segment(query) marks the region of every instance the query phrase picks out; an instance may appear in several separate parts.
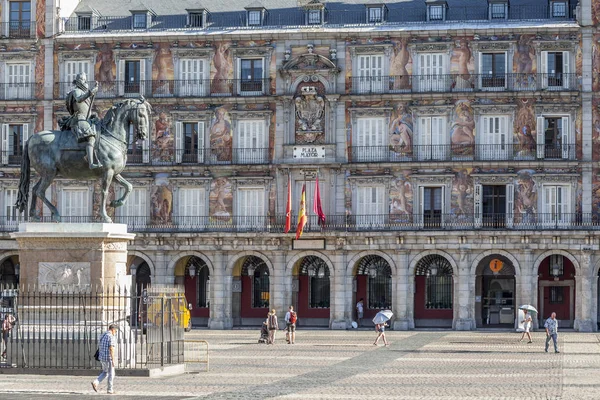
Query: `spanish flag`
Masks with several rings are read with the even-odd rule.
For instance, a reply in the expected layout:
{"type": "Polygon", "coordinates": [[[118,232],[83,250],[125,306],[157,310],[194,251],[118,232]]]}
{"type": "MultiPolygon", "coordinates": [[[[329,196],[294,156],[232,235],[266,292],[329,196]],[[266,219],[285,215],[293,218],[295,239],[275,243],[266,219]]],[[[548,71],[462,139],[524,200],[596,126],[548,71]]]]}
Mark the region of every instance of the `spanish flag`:
{"type": "Polygon", "coordinates": [[[292,207],[291,202],[292,204],[291,185],[291,174],[292,173],[288,174],[287,200],[286,209],[286,217],[285,224],[284,233],[288,233],[290,231],[291,227],[291,215],[292,207]]]}
{"type": "Polygon", "coordinates": [[[298,219],[298,223],[296,233],[296,239],[300,238],[303,232],[304,227],[307,223],[306,208],[306,184],[303,184],[299,210],[298,219]]]}

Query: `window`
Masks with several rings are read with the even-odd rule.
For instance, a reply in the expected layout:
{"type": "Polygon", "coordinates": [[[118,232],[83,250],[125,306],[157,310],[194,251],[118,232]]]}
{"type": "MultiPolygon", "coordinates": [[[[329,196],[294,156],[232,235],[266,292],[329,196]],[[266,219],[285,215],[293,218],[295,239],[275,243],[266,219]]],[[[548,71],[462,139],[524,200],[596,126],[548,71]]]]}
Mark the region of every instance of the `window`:
{"type": "Polygon", "coordinates": [[[422,258],[418,263],[416,267],[415,273],[417,277],[425,277],[425,309],[430,310],[449,310],[453,308],[453,274],[452,267],[446,258],[439,255],[430,255],[422,258]]]}
{"type": "Polygon", "coordinates": [[[309,10],[308,13],[308,24],[313,25],[321,24],[321,19],[322,11],[317,9],[318,10],[309,10]]]}
{"type": "Polygon", "coordinates": [[[300,275],[308,276],[309,289],[308,308],[330,308],[330,273],[327,264],[320,258],[316,256],[305,256],[302,260],[299,270],[300,270],[300,275]]]}
{"type": "Polygon", "coordinates": [[[480,55],[481,67],[481,87],[485,89],[494,88],[492,89],[505,88],[506,86],[506,53],[484,53],[480,55]]]}
{"type": "Polygon", "coordinates": [[[248,25],[251,26],[258,26],[262,25],[262,12],[259,10],[252,10],[248,11],[248,25]]]}
{"type": "Polygon", "coordinates": [[[564,274],[564,256],[555,254],[550,256],[550,261],[548,266],[549,268],[549,276],[554,276],[554,266],[558,267],[558,272],[557,276],[563,276],[564,274]]]}
{"type": "Polygon", "coordinates": [[[366,162],[371,161],[383,161],[387,160],[388,150],[386,143],[387,134],[386,130],[387,126],[385,118],[358,118],[356,125],[356,147],[353,153],[356,161],[366,162]]]}
{"type": "Polygon", "coordinates": [[[134,61],[127,60],[125,63],[125,93],[140,93],[140,81],[141,77],[140,74],[140,61],[134,61]]]}
{"type": "Polygon", "coordinates": [[[514,188],[513,184],[501,185],[486,185],[474,184],[474,202],[475,228],[483,227],[487,229],[492,229],[508,227],[512,229],[514,216],[514,188]]]}
{"type": "Polygon", "coordinates": [[[383,21],[383,11],[382,7],[368,7],[368,22],[373,23],[379,23],[383,21]]]}
{"type": "MultiPolygon", "coordinates": [[[[125,203],[122,207],[117,208],[120,217],[122,217],[122,222],[127,224],[130,229],[134,230],[138,227],[144,226],[147,224],[148,216],[148,209],[146,201],[148,194],[147,189],[145,188],[134,187],[125,203]]],[[[124,189],[119,190],[119,197],[124,193],[124,189]]]]}
{"type": "Polygon", "coordinates": [[[24,146],[28,139],[28,124],[2,124],[2,164],[20,164],[24,146]]]}
{"type": "Polygon", "coordinates": [[[240,90],[241,94],[261,94],[263,91],[263,67],[264,59],[240,59],[240,90]]]}
{"type": "Polygon", "coordinates": [[[23,38],[31,35],[30,31],[31,23],[31,3],[28,1],[9,1],[9,37],[23,38]]]}
{"type": "Polygon", "coordinates": [[[357,61],[358,65],[357,66],[358,75],[353,83],[357,85],[356,90],[360,93],[368,93],[372,92],[376,93],[380,93],[384,91],[383,62],[383,55],[377,54],[373,55],[360,55],[357,61]]]}
{"type": "Polygon", "coordinates": [[[544,185],[542,194],[543,198],[543,203],[542,214],[539,219],[541,220],[544,225],[555,226],[564,226],[568,224],[571,218],[570,199],[570,190],[569,186],[563,185],[544,185]]]}
{"type": "Polygon", "coordinates": [[[263,186],[259,188],[240,188],[237,192],[237,227],[244,230],[257,230],[262,231],[265,224],[265,217],[266,213],[265,206],[265,190],[263,186]]]}
{"type": "Polygon", "coordinates": [[[538,158],[555,159],[571,159],[574,155],[574,147],[570,142],[570,120],[567,115],[562,117],[538,117],[537,134],[538,158]]]}
{"type": "Polygon", "coordinates": [[[176,151],[175,157],[177,163],[185,162],[186,163],[200,163],[204,162],[204,122],[176,122],[176,133],[175,137],[176,151]]]}
{"type": "Polygon", "coordinates": [[[89,222],[89,214],[90,210],[89,205],[89,193],[88,188],[64,188],[62,191],[62,199],[61,204],[62,208],[61,213],[63,218],[63,222],[89,222]]]}
{"type": "Polygon", "coordinates": [[[5,213],[4,215],[6,224],[11,225],[16,225],[19,221],[19,213],[17,208],[15,204],[17,200],[18,189],[14,188],[15,189],[4,189],[4,205],[5,213]]]}
{"type": "Polygon", "coordinates": [[[5,68],[6,72],[6,80],[5,91],[6,99],[29,99],[33,97],[33,86],[31,82],[30,71],[30,63],[7,63],[5,68]]]}
{"type": "Polygon", "coordinates": [[[180,97],[185,97],[190,96],[192,97],[205,96],[207,91],[207,85],[205,81],[205,62],[201,59],[180,59],[179,64],[179,79],[178,92],[180,97]]]}
{"type": "Polygon", "coordinates": [[[438,228],[442,226],[444,207],[444,187],[420,187],[421,207],[421,212],[423,223],[423,227],[427,229],[430,228],[438,228]]]}
{"type": "Polygon", "coordinates": [[[562,286],[552,286],[548,289],[550,289],[550,304],[563,304],[564,302],[564,287],[562,286]]]}
{"type": "Polygon", "coordinates": [[[551,16],[554,18],[563,18],[567,17],[567,2],[558,1],[555,1],[551,2],[551,16]]]}
{"type": "Polygon", "coordinates": [[[244,164],[260,164],[268,162],[268,151],[266,125],[265,120],[242,120],[238,122],[236,142],[235,157],[234,162],[244,164]]]}
{"type": "Polygon", "coordinates": [[[481,130],[482,134],[478,148],[478,158],[484,160],[510,160],[512,157],[512,148],[511,144],[512,132],[509,133],[508,117],[504,116],[483,116],[481,119],[481,130]]]}
{"type": "Polygon", "coordinates": [[[242,276],[249,276],[252,283],[252,308],[269,308],[270,288],[269,269],[263,260],[255,256],[248,256],[242,265],[242,276]]]}
{"type": "Polygon", "coordinates": [[[91,28],[91,18],[93,18],[89,15],[84,15],[86,16],[78,16],[77,19],[78,26],[78,30],[83,31],[89,31],[91,28]]]}
{"type": "Polygon", "coordinates": [[[133,28],[136,29],[146,29],[147,25],[147,19],[148,15],[145,13],[134,13],[133,16],[133,28]]]}
{"type": "Polygon", "coordinates": [[[190,12],[188,17],[189,19],[189,26],[192,27],[203,27],[203,13],[201,12],[190,12]]]}
{"type": "Polygon", "coordinates": [[[85,73],[88,79],[88,83],[92,78],[90,64],[91,64],[89,60],[77,60],[75,61],[66,61],[64,64],[64,83],[61,88],[63,97],[72,89],[74,85],[73,83],[78,73],[85,73]]]}
{"type": "Polygon", "coordinates": [[[491,4],[490,14],[490,18],[493,19],[506,19],[507,15],[507,8],[506,4],[502,3],[493,3],[495,4],[491,4]]]}
{"type": "Polygon", "coordinates": [[[387,261],[381,257],[376,255],[369,255],[362,258],[359,262],[357,269],[357,275],[367,275],[367,307],[370,309],[390,309],[392,306],[392,273],[391,268],[387,261]]]}
{"type": "Polygon", "coordinates": [[[554,90],[566,89],[570,87],[570,53],[566,51],[552,52],[543,51],[541,54],[541,60],[542,84],[543,88],[554,90]]]}
{"type": "Polygon", "coordinates": [[[442,21],[444,18],[444,7],[440,5],[436,5],[432,6],[429,6],[429,20],[432,21],[442,21]]]}
{"type": "Polygon", "coordinates": [[[433,91],[445,91],[449,86],[445,75],[445,64],[444,62],[445,58],[444,54],[432,53],[424,53],[418,55],[418,66],[419,76],[412,79],[417,78],[418,90],[422,92],[433,91]]]}
{"type": "Polygon", "coordinates": [[[385,195],[385,186],[358,186],[356,193],[356,224],[358,228],[364,228],[369,229],[383,226],[387,217],[386,213],[387,201],[385,195]]]}
{"type": "Polygon", "coordinates": [[[419,142],[417,151],[419,160],[444,160],[448,159],[449,149],[447,144],[446,117],[419,117],[418,134],[418,138],[419,142]]]}
{"type": "Polygon", "coordinates": [[[195,228],[201,229],[205,226],[207,217],[206,208],[206,193],[204,188],[179,188],[177,196],[178,200],[177,209],[178,210],[177,225],[184,226],[191,226],[195,228]]]}

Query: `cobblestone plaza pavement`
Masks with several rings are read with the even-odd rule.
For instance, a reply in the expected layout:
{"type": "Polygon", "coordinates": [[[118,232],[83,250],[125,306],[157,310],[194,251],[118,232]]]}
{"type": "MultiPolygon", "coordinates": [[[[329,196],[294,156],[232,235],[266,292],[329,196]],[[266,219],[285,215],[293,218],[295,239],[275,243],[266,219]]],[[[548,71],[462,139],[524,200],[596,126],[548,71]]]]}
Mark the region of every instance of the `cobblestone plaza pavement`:
{"type": "MultiPolygon", "coordinates": [[[[560,354],[544,352],[544,332],[535,332],[533,344],[519,343],[520,334],[504,332],[419,331],[386,333],[391,347],[372,346],[375,334],[371,331],[298,331],[296,345],[285,345],[283,333],[278,332],[276,346],[257,344],[258,330],[211,331],[197,330],[189,334],[190,338],[208,340],[211,346],[210,372],[157,379],[124,377],[116,376],[115,387],[118,395],[111,398],[140,399],[263,399],[267,398],[290,399],[531,399],[600,399],[600,335],[565,332],[560,333],[560,354]]],[[[0,375],[0,397],[4,399],[95,398],[106,395],[92,393],[89,377],[0,375]]]]}

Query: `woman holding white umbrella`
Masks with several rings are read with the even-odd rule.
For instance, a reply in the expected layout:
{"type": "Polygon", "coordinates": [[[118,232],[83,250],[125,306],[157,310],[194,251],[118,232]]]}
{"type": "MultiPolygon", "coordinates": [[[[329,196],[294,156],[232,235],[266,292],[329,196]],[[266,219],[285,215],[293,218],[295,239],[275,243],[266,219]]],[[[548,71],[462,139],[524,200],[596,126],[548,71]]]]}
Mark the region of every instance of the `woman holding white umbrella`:
{"type": "Polygon", "coordinates": [[[378,335],[374,343],[376,347],[381,337],[382,338],[385,346],[390,346],[386,340],[385,333],[385,327],[387,326],[386,322],[394,315],[390,310],[383,310],[379,312],[374,316],[373,321],[375,324],[375,329],[378,335]]]}
{"type": "Polygon", "coordinates": [[[520,343],[524,338],[526,334],[529,340],[528,343],[532,343],[532,339],[530,331],[532,324],[532,314],[537,312],[534,306],[528,305],[522,305],[519,309],[523,311],[524,315],[522,321],[524,330],[522,336],[519,341],[520,343]]]}

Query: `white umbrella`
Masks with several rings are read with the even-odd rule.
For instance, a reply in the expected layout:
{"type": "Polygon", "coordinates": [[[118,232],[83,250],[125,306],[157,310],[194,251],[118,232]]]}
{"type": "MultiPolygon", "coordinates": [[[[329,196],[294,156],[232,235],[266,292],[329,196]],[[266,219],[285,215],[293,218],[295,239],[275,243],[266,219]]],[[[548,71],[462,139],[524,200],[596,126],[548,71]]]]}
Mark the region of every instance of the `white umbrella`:
{"type": "Polygon", "coordinates": [[[388,310],[383,310],[379,312],[378,312],[374,318],[373,319],[374,324],[382,324],[390,320],[393,315],[392,311],[388,310]]]}
{"type": "Polygon", "coordinates": [[[530,305],[523,305],[518,308],[522,310],[527,310],[529,312],[534,313],[538,313],[537,309],[534,306],[530,305]]]}

